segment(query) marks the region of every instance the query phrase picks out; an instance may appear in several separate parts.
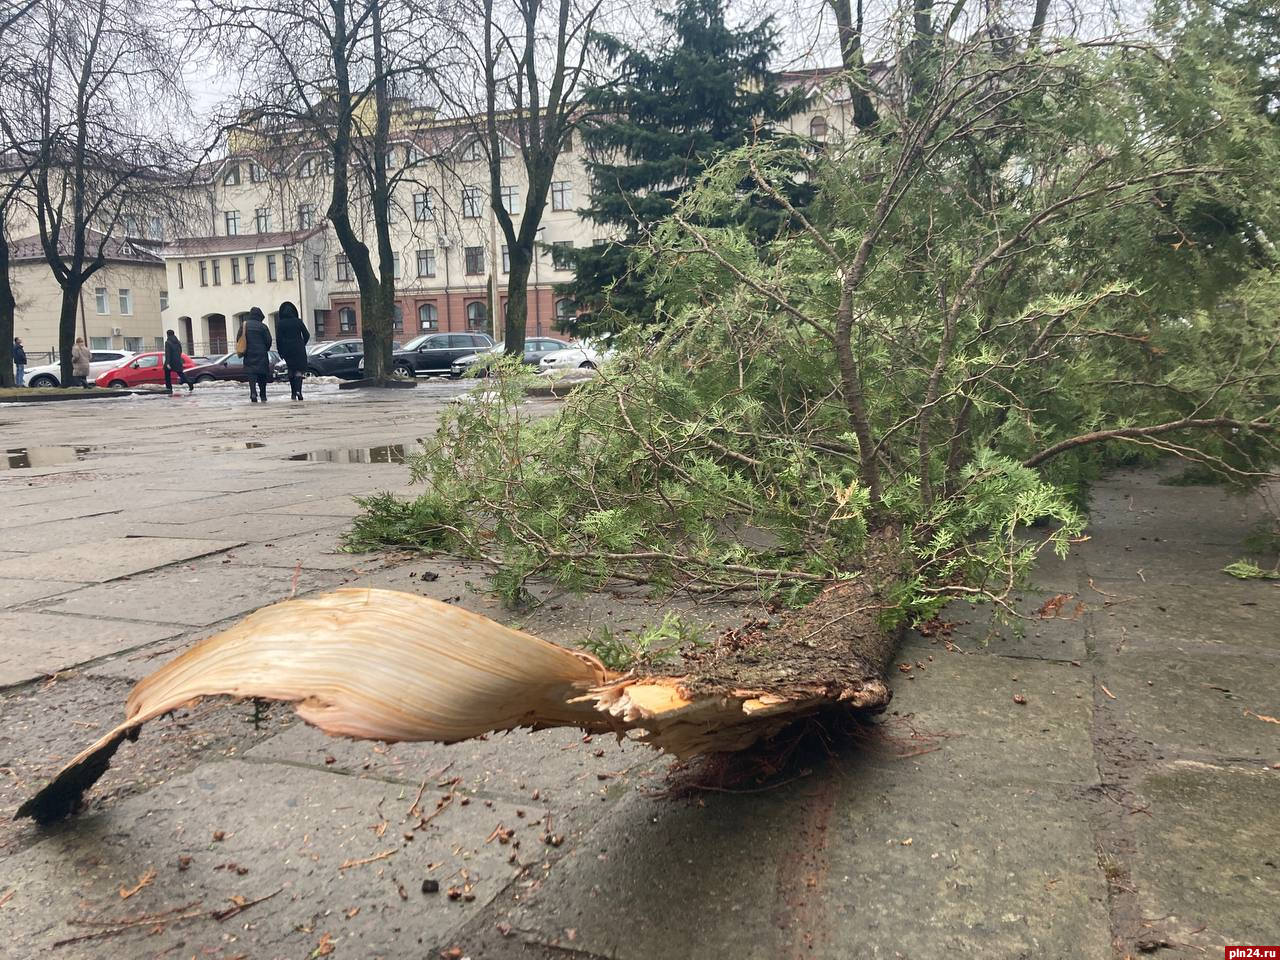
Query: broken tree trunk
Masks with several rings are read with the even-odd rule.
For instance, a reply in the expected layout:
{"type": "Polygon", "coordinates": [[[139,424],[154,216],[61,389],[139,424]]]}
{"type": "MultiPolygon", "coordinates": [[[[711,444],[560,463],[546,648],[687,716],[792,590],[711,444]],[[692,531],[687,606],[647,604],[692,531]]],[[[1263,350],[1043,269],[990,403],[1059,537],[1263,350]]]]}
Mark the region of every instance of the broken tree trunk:
{"type": "Polygon", "coordinates": [[[73,813],[125,739],[135,739],[143,723],[212,695],[291,702],[302,719],[330,735],[381,741],[461,741],[504,729],[565,726],[629,736],[680,757],[743,750],[801,719],[826,710],[881,710],[891,698],[883,674],[897,644],[898,630],[883,625],[882,615],[892,606],[887,594],[899,575],[894,557],[884,553],[857,578],[836,584],[803,609],[786,613],[774,624],[731,633],[701,662],[683,673],[614,673],[588,653],[568,650],[445,603],[401,592],[372,589],[345,589],[310,599],[285,601],[259,610],[228,630],[202,641],[137,684],[126,701],[126,720],[76,757],[16,814],[45,824],[73,813]]]}

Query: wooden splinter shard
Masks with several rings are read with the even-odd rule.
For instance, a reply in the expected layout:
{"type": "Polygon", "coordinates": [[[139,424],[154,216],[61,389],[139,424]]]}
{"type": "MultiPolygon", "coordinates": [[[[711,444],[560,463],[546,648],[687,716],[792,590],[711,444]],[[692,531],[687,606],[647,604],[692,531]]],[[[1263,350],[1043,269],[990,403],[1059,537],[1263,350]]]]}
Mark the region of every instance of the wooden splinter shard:
{"type": "Polygon", "coordinates": [[[605,668],[593,655],[560,647],[457,607],[407,593],[374,589],[344,589],[313,598],[286,601],[258,610],[230,629],[201,642],[138,683],[127,698],[125,720],[73,759],[45,788],[21,806],[16,815],[47,823],[74,813],[86,791],[102,776],[123,740],[136,738],[143,723],[207,697],[256,698],[292,703],[299,717],[330,735],[370,740],[456,742],[507,729],[573,726],[594,733],[624,733],[679,756],[742,749],[824,705],[882,706],[889,698],[876,668],[855,663],[853,685],[808,677],[798,682],[743,686],[707,677],[620,675],[605,668]]]}

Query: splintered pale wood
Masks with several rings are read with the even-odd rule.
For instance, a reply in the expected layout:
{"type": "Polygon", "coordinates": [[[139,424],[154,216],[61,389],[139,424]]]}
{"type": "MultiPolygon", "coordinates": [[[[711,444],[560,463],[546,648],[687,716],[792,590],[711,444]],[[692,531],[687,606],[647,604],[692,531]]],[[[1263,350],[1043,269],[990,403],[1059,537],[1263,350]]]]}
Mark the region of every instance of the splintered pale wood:
{"type": "Polygon", "coordinates": [[[261,609],[228,630],[204,640],[138,683],[128,697],[124,721],[73,759],[50,784],[20,807],[18,814],[46,822],[71,814],[125,739],[135,739],[141,724],[206,697],[257,698],[291,703],[301,718],[328,734],[368,740],[455,742],[517,727],[575,726],[590,732],[624,733],[679,756],[743,749],[802,715],[837,702],[871,707],[888,700],[874,669],[860,671],[867,683],[794,682],[747,689],[718,688],[702,679],[694,692],[682,677],[617,675],[587,653],[563,648],[445,603],[389,590],[346,589],[308,599],[286,601],[261,609]]]}

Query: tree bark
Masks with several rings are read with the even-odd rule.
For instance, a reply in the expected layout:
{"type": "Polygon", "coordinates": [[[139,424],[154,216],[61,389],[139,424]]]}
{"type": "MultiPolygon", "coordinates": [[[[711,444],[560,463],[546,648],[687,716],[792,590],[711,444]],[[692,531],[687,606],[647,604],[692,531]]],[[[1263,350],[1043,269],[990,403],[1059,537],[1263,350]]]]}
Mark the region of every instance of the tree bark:
{"type": "Polygon", "coordinates": [[[15,383],[15,374],[13,362],[13,344],[15,329],[16,300],[12,288],[8,239],[5,221],[5,210],[0,206],[0,387],[13,387],[15,383]]]}

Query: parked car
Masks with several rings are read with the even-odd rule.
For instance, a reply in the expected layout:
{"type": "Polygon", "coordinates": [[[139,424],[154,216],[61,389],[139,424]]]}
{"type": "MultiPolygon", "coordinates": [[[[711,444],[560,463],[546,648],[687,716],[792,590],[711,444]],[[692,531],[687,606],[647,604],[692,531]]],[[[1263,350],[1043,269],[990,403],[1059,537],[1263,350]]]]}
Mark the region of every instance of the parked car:
{"type": "MultiPolygon", "coordinates": [[[[132,351],[112,350],[92,350],[89,380],[95,380],[98,375],[120,366],[135,355],[132,351]]],[[[60,380],[61,371],[58,363],[26,368],[26,384],[31,387],[57,387],[61,385],[60,380]]]]}
{"type": "Polygon", "coordinates": [[[579,368],[594,369],[612,356],[613,350],[603,343],[584,341],[568,348],[543,355],[540,360],[539,371],[543,373],[551,371],[579,368]]]}
{"type": "MultiPolygon", "coordinates": [[[[524,349],[523,364],[538,366],[542,357],[550,352],[563,350],[570,346],[567,342],[547,337],[535,337],[526,339],[524,349]]],[[[504,343],[500,342],[485,350],[460,357],[452,363],[450,370],[450,378],[459,378],[478,363],[485,365],[504,353],[504,343]]],[[[480,375],[487,375],[482,371],[480,375]]]]}
{"type": "MultiPolygon", "coordinates": [[[[211,361],[195,365],[187,370],[188,378],[198,383],[219,380],[247,382],[247,377],[244,370],[244,358],[232,352],[211,361]]],[[[270,350],[270,357],[276,380],[285,377],[281,372],[284,367],[276,368],[281,361],[280,356],[276,351],[270,350]]]]}
{"type": "MultiPolygon", "coordinates": [[[[312,376],[333,376],[348,379],[359,379],[364,348],[362,338],[351,338],[342,340],[308,344],[307,350],[307,363],[306,374],[312,376]]],[[[281,360],[276,362],[274,368],[277,380],[287,379],[287,365],[281,360]]],[[[393,342],[393,350],[401,348],[399,342],[393,342]]]]}
{"type": "Polygon", "coordinates": [[[407,342],[403,348],[393,352],[393,370],[398,376],[411,377],[420,375],[449,374],[454,361],[494,345],[492,338],[483,334],[439,333],[421,335],[407,342]]]}
{"type": "MultiPolygon", "coordinates": [[[[124,363],[99,375],[94,382],[101,387],[133,387],[146,384],[164,384],[163,352],[149,352],[136,355],[124,363]]],[[[190,370],[195,365],[191,358],[183,353],[183,365],[185,370],[190,370]]]]}

